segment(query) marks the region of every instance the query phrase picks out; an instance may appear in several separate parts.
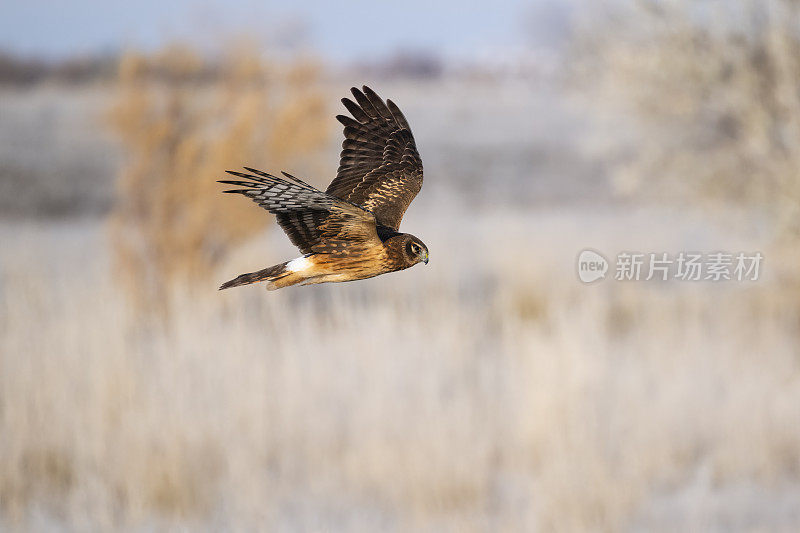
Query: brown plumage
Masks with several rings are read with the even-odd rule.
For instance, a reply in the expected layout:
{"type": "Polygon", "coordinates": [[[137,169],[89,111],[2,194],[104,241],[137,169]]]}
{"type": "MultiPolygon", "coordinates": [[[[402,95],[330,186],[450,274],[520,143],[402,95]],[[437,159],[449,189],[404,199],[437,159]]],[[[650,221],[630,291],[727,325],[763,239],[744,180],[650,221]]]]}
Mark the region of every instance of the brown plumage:
{"type": "Polygon", "coordinates": [[[421,187],[423,178],[422,164],[408,122],[394,103],[389,100],[385,102],[366,85],[363,90],[351,89],[355,102],[346,98],[341,100],[353,117],[340,115],[336,118],[343,124],[345,137],[337,175],[324,193],[285,172],[279,177],[247,167],[248,173],[226,171],[241,180],[224,180],[219,182],[242,187],[224,192],[244,194],[276,216],[278,223],[304,255],[296,259],[255,272],[241,275],[222,285],[221,289],[267,280],[270,290],[298,284],[353,281],[407,268],[421,262],[428,263],[428,250],[424,243],[412,235],[397,232],[403,215],[421,187]]]}

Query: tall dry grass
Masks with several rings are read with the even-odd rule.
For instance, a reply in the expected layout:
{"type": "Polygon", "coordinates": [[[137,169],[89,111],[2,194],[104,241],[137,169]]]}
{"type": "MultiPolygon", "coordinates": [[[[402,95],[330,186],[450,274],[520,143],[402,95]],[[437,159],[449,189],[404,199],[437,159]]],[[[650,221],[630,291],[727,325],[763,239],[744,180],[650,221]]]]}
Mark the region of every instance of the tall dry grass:
{"type": "Polygon", "coordinates": [[[777,502],[800,503],[800,366],[796,345],[797,304],[779,286],[769,283],[665,287],[641,284],[580,285],[562,265],[561,239],[575,245],[584,234],[541,236],[532,250],[517,246],[531,225],[549,227],[546,219],[519,217],[514,224],[464,211],[454,229],[427,223],[429,242],[437,243],[437,264],[366,282],[265,293],[257,288],[177,297],[170,331],[133,335],[127,327],[126,303],[89,239],[34,228],[22,235],[3,264],[4,295],[0,311],[0,528],[261,530],[272,531],[543,531],[697,530],[754,525],[770,531],[792,531],[800,516],[777,502]],[[37,255],[51,253],[54,239],[63,261],[39,273],[37,255]],[[690,500],[660,519],[657,511],[673,497],[690,500]],[[743,501],[723,496],[732,488],[745,491],[743,501]]]}
{"type": "Polygon", "coordinates": [[[621,156],[613,178],[622,192],[648,193],[653,197],[671,193],[681,199],[698,197],[753,206],[767,213],[782,233],[797,237],[800,226],[800,1],[793,0],[750,0],[734,2],[675,0],[660,2],[642,1],[625,2],[593,20],[577,49],[588,75],[578,77],[581,90],[592,94],[592,103],[609,113],[618,113],[632,120],[634,126],[633,139],[621,156]]]}
{"type": "Polygon", "coordinates": [[[189,284],[205,279],[230,250],[269,223],[269,217],[254,209],[244,209],[240,203],[222,201],[218,180],[225,170],[247,165],[277,170],[290,166],[297,172],[314,170],[320,149],[328,139],[330,120],[319,90],[319,67],[305,60],[284,66],[268,62],[252,48],[239,47],[215,64],[184,47],[174,46],[148,56],[130,52],[120,61],[116,103],[110,113],[110,123],[122,142],[127,158],[120,174],[116,205],[110,219],[115,270],[136,308],[146,312],[167,312],[169,284],[189,284]]]}

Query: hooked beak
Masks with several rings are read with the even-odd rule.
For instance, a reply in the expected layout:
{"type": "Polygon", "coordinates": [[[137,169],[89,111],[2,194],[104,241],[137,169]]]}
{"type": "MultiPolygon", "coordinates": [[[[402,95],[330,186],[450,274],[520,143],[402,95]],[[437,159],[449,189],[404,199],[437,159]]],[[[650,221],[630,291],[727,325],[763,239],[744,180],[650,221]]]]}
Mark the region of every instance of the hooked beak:
{"type": "Polygon", "coordinates": [[[422,262],[423,260],[424,264],[428,264],[429,258],[428,252],[427,251],[423,253],[422,262]]]}

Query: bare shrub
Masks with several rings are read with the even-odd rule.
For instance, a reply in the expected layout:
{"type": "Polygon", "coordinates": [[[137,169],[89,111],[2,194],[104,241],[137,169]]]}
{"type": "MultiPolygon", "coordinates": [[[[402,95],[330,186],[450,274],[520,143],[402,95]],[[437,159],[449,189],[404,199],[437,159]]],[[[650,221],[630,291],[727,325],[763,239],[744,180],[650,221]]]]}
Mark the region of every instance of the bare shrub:
{"type": "Polygon", "coordinates": [[[287,66],[268,63],[252,50],[240,47],[215,66],[188,48],[173,46],[149,56],[129,53],[120,60],[118,80],[119,96],[110,114],[110,121],[129,155],[118,182],[118,198],[110,220],[115,269],[138,310],[168,309],[169,284],[203,280],[230,249],[262,229],[269,219],[257,210],[242,209],[241,203],[221,201],[219,184],[215,183],[225,170],[245,165],[275,169],[295,164],[302,157],[305,170],[328,138],[327,115],[319,89],[319,68],[306,60],[287,66]]]}
{"type": "Polygon", "coordinates": [[[645,0],[629,2],[583,36],[580,52],[588,61],[590,77],[581,77],[581,83],[593,93],[599,105],[631,114],[639,129],[630,154],[616,170],[615,183],[622,192],[641,191],[643,183],[651,190],[666,183],[683,193],[701,198],[740,202],[763,209],[776,217],[779,229],[797,232],[800,220],[800,15],[800,2],[793,0],[765,0],[741,2],[693,2],[686,0],[655,2],[645,0]]]}

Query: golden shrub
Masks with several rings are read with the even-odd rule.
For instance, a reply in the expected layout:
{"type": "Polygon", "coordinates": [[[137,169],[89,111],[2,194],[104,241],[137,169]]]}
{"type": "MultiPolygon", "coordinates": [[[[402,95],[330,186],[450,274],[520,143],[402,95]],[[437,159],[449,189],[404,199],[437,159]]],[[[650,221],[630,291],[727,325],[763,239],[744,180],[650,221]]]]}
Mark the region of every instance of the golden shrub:
{"type": "Polygon", "coordinates": [[[241,203],[222,200],[217,182],[226,170],[248,165],[276,171],[303,159],[306,169],[329,137],[327,114],[319,88],[320,68],[307,60],[288,65],[271,64],[251,50],[241,47],[214,64],[186,47],[173,46],[152,55],[126,54],[119,63],[118,95],[110,114],[110,124],[121,139],[127,158],[119,176],[117,200],[110,221],[115,271],[138,310],[167,310],[171,286],[204,280],[229,250],[263,228],[270,219],[256,209],[242,209],[241,203]]]}

